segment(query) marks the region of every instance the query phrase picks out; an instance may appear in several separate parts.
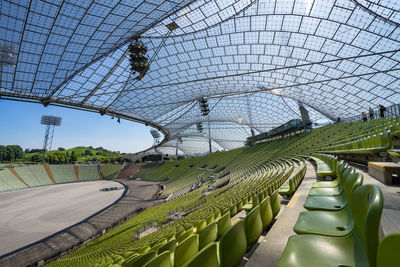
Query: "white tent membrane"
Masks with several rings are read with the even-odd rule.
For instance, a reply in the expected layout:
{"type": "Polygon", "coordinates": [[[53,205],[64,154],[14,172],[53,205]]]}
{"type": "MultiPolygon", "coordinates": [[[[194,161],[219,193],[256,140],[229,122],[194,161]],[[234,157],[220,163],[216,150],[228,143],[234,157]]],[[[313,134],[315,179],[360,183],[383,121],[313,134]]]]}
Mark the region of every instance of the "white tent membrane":
{"type": "Polygon", "coordinates": [[[177,138],[181,139],[180,151],[190,154],[208,152],[208,138],[212,140],[213,151],[242,147],[252,128],[256,134],[267,131],[292,119],[301,118],[297,102],[302,103],[309,111],[312,120],[342,118],[358,115],[370,107],[375,108],[380,104],[387,106],[400,102],[400,53],[400,7],[395,0],[276,0],[166,1],[162,0],[124,1],[21,1],[16,3],[3,0],[1,4],[0,43],[2,50],[2,65],[0,93],[2,97],[29,99],[48,103],[94,110],[107,114],[146,123],[162,131],[165,136],[161,146],[175,147],[177,138]],[[139,36],[148,48],[147,56],[151,58],[155,55],[149,70],[142,80],[137,81],[130,70],[127,48],[132,39],[139,36]],[[209,116],[202,116],[198,103],[200,97],[207,99],[210,109],[209,116]],[[175,22],[179,27],[170,33],[166,25],[175,22]],[[196,123],[202,123],[203,131],[198,133],[196,123]]]}

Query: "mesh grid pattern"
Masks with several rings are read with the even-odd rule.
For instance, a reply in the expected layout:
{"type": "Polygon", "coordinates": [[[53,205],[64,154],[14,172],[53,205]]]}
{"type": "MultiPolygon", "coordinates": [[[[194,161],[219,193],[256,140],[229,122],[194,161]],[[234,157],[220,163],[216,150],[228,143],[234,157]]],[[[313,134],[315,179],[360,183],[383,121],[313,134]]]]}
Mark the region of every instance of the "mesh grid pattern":
{"type": "MultiPolygon", "coordinates": [[[[291,119],[300,118],[297,101],[306,105],[313,119],[347,117],[355,115],[381,104],[388,106],[400,102],[400,48],[400,8],[395,0],[370,1],[366,0],[219,0],[175,1],[171,0],[115,1],[20,1],[16,3],[4,0],[1,5],[0,40],[2,47],[11,47],[15,54],[15,63],[3,63],[0,95],[36,99],[99,110],[148,122],[164,131],[166,135],[166,147],[174,146],[178,137],[183,137],[182,151],[208,151],[208,137],[212,138],[215,149],[230,149],[242,146],[253,128],[257,133],[267,131],[291,119]],[[166,26],[173,21],[180,27],[171,32],[142,80],[136,81],[130,72],[127,45],[132,38],[139,35],[149,50],[148,57],[152,57],[169,31],[166,26]],[[207,117],[202,116],[197,101],[201,97],[207,98],[211,111],[207,117]],[[198,133],[196,125],[203,122],[203,133],[198,133]]],[[[2,62],[7,58],[2,52],[2,62]]]]}

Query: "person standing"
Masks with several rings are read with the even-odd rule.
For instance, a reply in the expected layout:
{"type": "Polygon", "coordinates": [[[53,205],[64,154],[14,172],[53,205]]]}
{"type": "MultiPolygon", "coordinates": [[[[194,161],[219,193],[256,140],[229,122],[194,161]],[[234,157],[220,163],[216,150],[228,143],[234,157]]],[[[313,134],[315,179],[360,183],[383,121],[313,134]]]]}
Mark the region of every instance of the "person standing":
{"type": "Polygon", "coordinates": [[[369,116],[370,120],[374,119],[374,112],[372,108],[370,106],[369,109],[369,116]]]}
{"type": "Polygon", "coordinates": [[[382,106],[384,105],[379,105],[380,117],[380,118],[384,118],[384,114],[386,110],[386,107],[382,106]]]}
{"type": "Polygon", "coordinates": [[[368,119],[367,118],[366,112],[362,112],[362,118],[363,122],[367,122],[368,119]]]}

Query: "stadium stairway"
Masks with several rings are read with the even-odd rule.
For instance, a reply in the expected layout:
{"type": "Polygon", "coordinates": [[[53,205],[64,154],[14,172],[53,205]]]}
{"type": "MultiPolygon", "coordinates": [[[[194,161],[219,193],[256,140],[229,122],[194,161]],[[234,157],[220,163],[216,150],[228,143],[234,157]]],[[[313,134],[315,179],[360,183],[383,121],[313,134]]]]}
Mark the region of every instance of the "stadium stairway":
{"type": "Polygon", "coordinates": [[[136,163],[124,163],[120,171],[115,178],[118,179],[127,179],[132,178],[135,174],[139,172],[141,168],[144,164],[136,163]]]}
{"type": "Polygon", "coordinates": [[[315,167],[310,162],[306,162],[307,171],[303,180],[295,193],[287,204],[282,206],[281,212],[277,216],[276,221],[266,235],[261,237],[259,241],[259,245],[255,250],[246,263],[246,266],[256,267],[263,266],[276,266],[286,245],[288,238],[295,233],[293,230],[296,220],[292,218],[297,218],[301,212],[305,210],[303,206],[313,182],[315,181],[316,173],[315,167]]]}

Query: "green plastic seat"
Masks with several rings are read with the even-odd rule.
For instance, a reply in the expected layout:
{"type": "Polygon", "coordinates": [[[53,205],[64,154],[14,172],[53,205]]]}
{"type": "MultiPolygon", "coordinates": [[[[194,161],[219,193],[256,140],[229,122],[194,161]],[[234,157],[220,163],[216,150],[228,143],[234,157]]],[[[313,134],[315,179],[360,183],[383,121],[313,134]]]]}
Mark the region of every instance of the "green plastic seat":
{"type": "Polygon", "coordinates": [[[196,221],[195,227],[196,225],[196,231],[197,233],[206,227],[207,223],[206,220],[201,220],[197,222],[196,221]]]}
{"type": "Polygon", "coordinates": [[[246,237],[244,220],[240,220],[235,224],[227,231],[223,234],[220,240],[219,247],[220,262],[220,266],[225,267],[236,267],[241,263],[242,259],[246,252],[247,246],[247,241],[246,237]]]}
{"type": "Polygon", "coordinates": [[[206,219],[206,223],[207,225],[213,222],[214,220],[214,214],[209,215],[206,219]]]}
{"type": "Polygon", "coordinates": [[[242,210],[243,204],[242,200],[239,200],[236,205],[237,205],[237,211],[240,212],[242,210]]]}
{"type": "Polygon", "coordinates": [[[280,201],[278,191],[276,191],[270,196],[271,210],[272,208],[273,217],[274,217],[279,213],[280,209],[280,201]]]}
{"type": "Polygon", "coordinates": [[[282,196],[289,196],[293,194],[296,188],[295,182],[294,181],[294,177],[286,182],[281,187],[278,191],[278,193],[282,196]]]}
{"type": "MultiPolygon", "coordinates": [[[[309,196],[335,196],[340,195],[343,191],[343,189],[341,185],[340,185],[336,187],[322,188],[311,188],[310,193],[309,191],[309,196]]],[[[350,167],[343,171],[342,183],[345,181],[348,176],[355,172],[355,169],[351,167],[350,167]]]]}
{"type": "Polygon", "coordinates": [[[217,238],[218,229],[217,228],[217,222],[216,224],[215,222],[208,225],[198,233],[199,243],[199,251],[210,243],[215,241],[217,238]]]}
{"type": "Polygon", "coordinates": [[[340,195],[336,196],[308,196],[304,205],[304,207],[308,210],[313,210],[332,211],[337,211],[341,210],[346,207],[347,203],[347,201],[344,193],[342,192],[340,195]]]}
{"type": "Polygon", "coordinates": [[[113,264],[117,264],[121,265],[124,261],[124,258],[120,255],[114,255],[110,258],[112,258],[113,264]]]}
{"type": "Polygon", "coordinates": [[[214,221],[221,217],[221,212],[222,211],[218,210],[216,212],[215,210],[214,217],[214,221]]]}
{"type": "Polygon", "coordinates": [[[309,210],[314,210],[335,211],[341,210],[344,208],[351,202],[351,195],[354,189],[362,185],[363,181],[363,176],[359,173],[352,172],[347,175],[347,178],[343,182],[343,191],[340,195],[336,196],[308,196],[304,205],[305,208],[309,210]]]}
{"type": "Polygon", "coordinates": [[[142,247],[139,251],[139,254],[144,254],[149,251],[150,251],[151,247],[152,246],[147,245],[149,246],[142,247]]]}
{"type": "Polygon", "coordinates": [[[178,243],[180,243],[186,239],[190,236],[194,234],[192,229],[190,229],[186,231],[178,237],[176,238],[178,239],[176,239],[178,243]]]}
{"type": "Polygon", "coordinates": [[[170,253],[174,252],[176,247],[177,243],[176,239],[173,239],[169,241],[168,242],[158,249],[158,254],[160,254],[166,251],[169,251],[170,253]]]}
{"type": "Polygon", "coordinates": [[[263,226],[263,230],[264,230],[269,226],[273,219],[273,215],[270,202],[270,197],[266,197],[260,204],[260,214],[263,226]]]}
{"type": "Polygon", "coordinates": [[[235,204],[230,207],[230,212],[231,216],[233,216],[237,214],[238,213],[237,209],[237,205],[235,204]]]}
{"type": "Polygon", "coordinates": [[[277,266],[282,267],[287,267],[294,266],[298,267],[307,266],[325,266],[329,267],[348,266],[376,266],[377,251],[379,240],[379,227],[383,206],[383,198],[382,193],[378,187],[374,185],[364,185],[355,189],[352,195],[352,202],[351,211],[353,215],[354,225],[354,231],[350,234],[344,237],[335,237],[316,235],[312,234],[291,236],[279,261],[277,266]]]}
{"type": "Polygon", "coordinates": [[[217,220],[217,237],[220,238],[224,232],[226,232],[231,226],[231,219],[230,214],[229,212],[225,214],[217,220]]]}
{"type": "Polygon", "coordinates": [[[140,267],[147,263],[148,262],[156,256],[156,252],[152,250],[142,255],[135,257],[130,260],[123,262],[123,266],[126,267],[140,267]]]}
{"type": "Polygon", "coordinates": [[[186,263],[182,266],[187,267],[219,267],[220,265],[218,251],[218,244],[214,242],[212,242],[205,247],[200,251],[186,263]]]}
{"type": "Polygon", "coordinates": [[[378,247],[377,258],[377,267],[386,267],[399,266],[400,262],[400,232],[396,232],[388,235],[381,241],[378,247]]]}
{"type": "Polygon", "coordinates": [[[197,235],[193,235],[185,239],[181,244],[177,245],[174,253],[174,266],[178,267],[181,266],[187,261],[191,258],[199,251],[198,242],[198,237],[197,235]]]}
{"type": "Polygon", "coordinates": [[[335,177],[336,173],[336,169],[337,159],[332,156],[328,155],[312,155],[314,156],[310,157],[312,159],[316,162],[317,166],[317,174],[322,177],[329,176],[335,177]]]}
{"type": "Polygon", "coordinates": [[[158,242],[152,245],[151,250],[155,251],[157,254],[160,247],[161,248],[163,246],[167,243],[167,239],[165,239],[163,240],[158,242]]]}
{"type": "Polygon", "coordinates": [[[353,231],[354,223],[350,210],[348,208],[338,211],[311,211],[301,212],[299,217],[293,229],[297,234],[314,234],[330,236],[345,236],[349,234],[353,231]]]}
{"type": "Polygon", "coordinates": [[[251,249],[251,248],[258,240],[263,230],[263,226],[260,214],[260,207],[256,206],[253,210],[246,215],[245,220],[246,237],[247,241],[247,251],[251,249]]]}
{"type": "Polygon", "coordinates": [[[172,267],[170,252],[169,251],[165,251],[149,261],[145,264],[144,263],[143,267],[172,267]]]}
{"type": "Polygon", "coordinates": [[[342,172],[346,169],[348,165],[347,163],[342,163],[344,164],[339,164],[337,169],[336,171],[337,175],[335,180],[329,181],[319,181],[315,182],[312,184],[312,188],[323,188],[336,187],[340,185],[341,184],[342,172]]]}
{"type": "Polygon", "coordinates": [[[259,200],[258,195],[254,194],[252,197],[252,200],[245,205],[242,206],[242,209],[248,212],[250,212],[255,206],[259,205],[259,200]]]}

